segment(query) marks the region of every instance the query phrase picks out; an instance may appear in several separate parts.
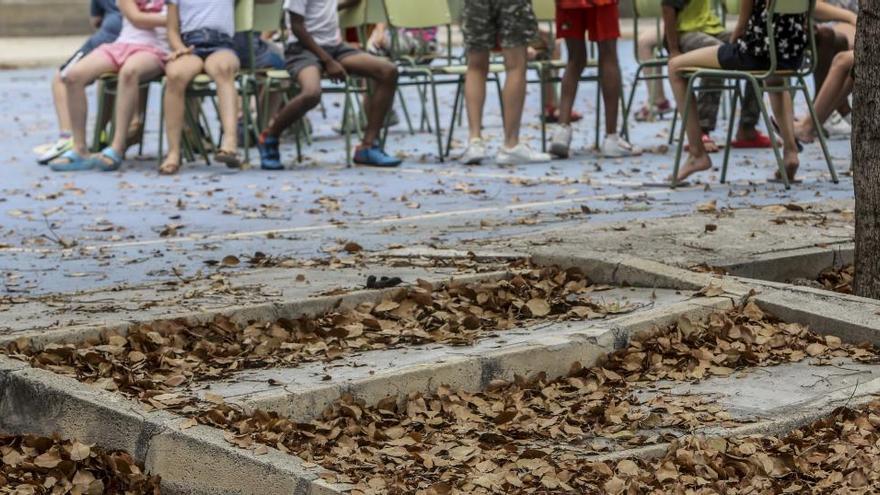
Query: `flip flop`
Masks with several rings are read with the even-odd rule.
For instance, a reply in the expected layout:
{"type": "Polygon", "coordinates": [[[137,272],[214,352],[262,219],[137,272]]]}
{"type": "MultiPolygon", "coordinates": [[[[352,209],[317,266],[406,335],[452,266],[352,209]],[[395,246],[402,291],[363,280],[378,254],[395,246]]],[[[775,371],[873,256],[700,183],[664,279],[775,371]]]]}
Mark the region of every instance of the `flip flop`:
{"type": "Polygon", "coordinates": [[[83,171],[92,169],[95,165],[90,159],[82,156],[73,150],[68,150],[57,159],[49,163],[50,169],[56,172],[62,172],[83,171]]]}
{"type": "Polygon", "coordinates": [[[223,163],[230,168],[241,168],[241,161],[236,152],[232,151],[223,150],[221,149],[215,153],[214,157],[218,162],[223,163]]]}
{"type": "MultiPolygon", "coordinates": [[[[705,147],[708,143],[714,144],[716,149],[713,151],[706,151],[709,153],[717,153],[721,151],[725,146],[714,141],[709,134],[703,133],[701,139],[705,147]]],[[[689,144],[686,144],[684,150],[686,151],[690,151],[689,144]]]]}
{"type": "Polygon", "coordinates": [[[123,162],[123,157],[118,154],[112,147],[106,147],[98,154],[93,155],[90,159],[94,162],[94,166],[104,172],[110,172],[118,170],[121,166],[123,162]]]}
{"type": "Polygon", "coordinates": [[[754,148],[763,149],[772,147],[772,142],[770,137],[756,130],[756,134],[752,139],[734,140],[731,142],[731,146],[738,149],[749,148],[754,148]]]}

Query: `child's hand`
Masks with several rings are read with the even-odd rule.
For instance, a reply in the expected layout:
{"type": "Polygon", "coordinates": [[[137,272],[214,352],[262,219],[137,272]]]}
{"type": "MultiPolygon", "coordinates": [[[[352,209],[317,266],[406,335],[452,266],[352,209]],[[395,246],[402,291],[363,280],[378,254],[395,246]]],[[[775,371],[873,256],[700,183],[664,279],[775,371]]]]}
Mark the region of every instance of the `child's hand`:
{"type": "Polygon", "coordinates": [[[340,82],[344,81],[347,77],[347,73],[342,65],[338,61],[334,60],[329,60],[325,65],[325,71],[328,76],[332,81],[336,82],[340,82]]]}
{"type": "Polygon", "coordinates": [[[194,48],[191,46],[185,47],[177,49],[171,52],[167,57],[167,61],[173,61],[185,55],[192,53],[194,48]]]}

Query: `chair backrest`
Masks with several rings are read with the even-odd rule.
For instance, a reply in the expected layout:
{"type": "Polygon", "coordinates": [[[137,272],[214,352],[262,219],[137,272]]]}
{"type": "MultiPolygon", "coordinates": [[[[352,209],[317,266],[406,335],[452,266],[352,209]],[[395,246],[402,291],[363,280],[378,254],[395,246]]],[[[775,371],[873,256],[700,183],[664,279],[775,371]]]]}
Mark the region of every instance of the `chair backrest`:
{"type": "Polygon", "coordinates": [[[341,29],[362,27],[369,24],[386,23],[387,19],[385,12],[385,8],[382,0],[361,0],[353,7],[340,11],[339,18],[341,29]]]}
{"type": "Polygon", "coordinates": [[[635,15],[639,17],[662,17],[662,8],[660,0],[634,0],[633,5],[635,15]]]}
{"type": "Polygon", "coordinates": [[[398,28],[421,29],[448,25],[452,23],[452,16],[447,2],[440,0],[421,1],[405,0],[384,0],[385,12],[389,25],[398,28]]]}
{"type": "Polygon", "coordinates": [[[237,0],[235,10],[235,27],[237,32],[250,31],[256,31],[260,32],[277,30],[281,24],[284,0],[275,0],[259,2],[255,0],[237,0]]]}
{"type": "Polygon", "coordinates": [[[548,22],[555,21],[556,13],[556,4],[555,0],[532,0],[533,9],[537,20],[540,22],[548,22]]]}
{"type": "Polygon", "coordinates": [[[457,23],[461,23],[464,7],[464,0],[447,0],[449,11],[453,22],[457,23]]]}
{"type": "Polygon", "coordinates": [[[775,0],[775,9],[771,4],[771,7],[776,14],[806,14],[811,12],[812,5],[810,0],[775,0]]]}
{"type": "Polygon", "coordinates": [[[727,15],[738,15],[740,8],[740,0],[723,0],[723,9],[727,15]]]}

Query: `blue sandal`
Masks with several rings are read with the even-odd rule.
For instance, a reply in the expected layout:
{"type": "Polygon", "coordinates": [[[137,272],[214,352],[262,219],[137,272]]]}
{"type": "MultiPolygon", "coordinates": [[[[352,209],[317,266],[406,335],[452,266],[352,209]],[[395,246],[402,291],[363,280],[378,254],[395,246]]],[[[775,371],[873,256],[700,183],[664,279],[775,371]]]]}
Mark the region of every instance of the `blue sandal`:
{"type": "Polygon", "coordinates": [[[50,169],[56,172],[67,172],[91,170],[95,165],[91,159],[84,157],[79,154],[74,150],[68,150],[57,159],[49,164],[50,169]]]}
{"type": "Polygon", "coordinates": [[[124,158],[118,154],[112,147],[106,147],[98,154],[93,155],[89,159],[93,162],[93,166],[104,172],[110,172],[118,170],[121,166],[124,158]]]}

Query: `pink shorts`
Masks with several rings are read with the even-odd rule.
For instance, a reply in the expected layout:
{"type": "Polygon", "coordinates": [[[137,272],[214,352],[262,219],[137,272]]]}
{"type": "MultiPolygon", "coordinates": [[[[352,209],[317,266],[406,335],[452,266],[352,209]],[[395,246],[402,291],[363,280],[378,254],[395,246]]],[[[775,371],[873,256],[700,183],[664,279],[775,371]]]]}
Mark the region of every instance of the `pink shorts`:
{"type": "Polygon", "coordinates": [[[142,53],[146,53],[155,56],[164,69],[165,59],[167,55],[165,51],[157,47],[141,44],[136,44],[121,42],[115,42],[101,45],[95,51],[102,54],[115,66],[116,71],[119,71],[126,61],[135,54],[142,53]]]}

